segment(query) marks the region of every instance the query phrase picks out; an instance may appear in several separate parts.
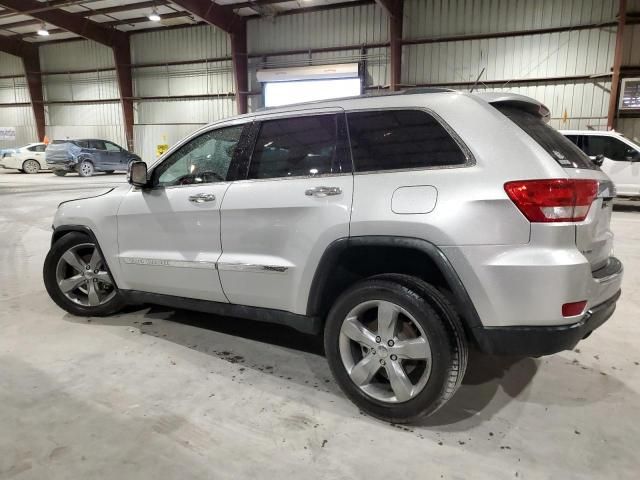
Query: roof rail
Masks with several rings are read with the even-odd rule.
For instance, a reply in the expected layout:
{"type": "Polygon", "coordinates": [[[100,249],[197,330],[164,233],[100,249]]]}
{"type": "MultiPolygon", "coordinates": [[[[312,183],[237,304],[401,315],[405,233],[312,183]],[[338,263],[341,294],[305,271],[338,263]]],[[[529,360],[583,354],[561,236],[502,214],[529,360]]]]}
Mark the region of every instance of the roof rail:
{"type": "Polygon", "coordinates": [[[439,93],[448,92],[455,92],[456,90],[451,89],[447,88],[437,87],[416,87],[418,88],[413,88],[399,92],[404,95],[413,94],[439,93]]]}

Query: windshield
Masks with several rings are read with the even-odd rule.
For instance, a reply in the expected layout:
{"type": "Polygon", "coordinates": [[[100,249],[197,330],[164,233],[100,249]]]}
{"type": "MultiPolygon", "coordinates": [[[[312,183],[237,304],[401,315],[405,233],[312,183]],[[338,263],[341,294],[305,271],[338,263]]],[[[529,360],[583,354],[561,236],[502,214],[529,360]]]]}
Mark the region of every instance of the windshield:
{"type": "Polygon", "coordinates": [[[598,169],[597,165],[592,162],[587,155],[563,135],[559,132],[547,124],[537,115],[512,106],[498,104],[494,106],[523,130],[532,138],[548,153],[553,157],[556,162],[564,168],[598,169]]]}

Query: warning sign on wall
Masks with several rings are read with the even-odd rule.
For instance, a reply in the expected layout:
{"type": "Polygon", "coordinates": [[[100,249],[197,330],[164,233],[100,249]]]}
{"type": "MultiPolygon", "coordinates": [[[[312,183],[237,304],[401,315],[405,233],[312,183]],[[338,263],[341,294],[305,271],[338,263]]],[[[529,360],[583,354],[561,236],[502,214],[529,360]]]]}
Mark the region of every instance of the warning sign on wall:
{"type": "Polygon", "coordinates": [[[0,140],[11,141],[15,141],[16,139],[16,128],[14,127],[0,127],[0,140]]]}

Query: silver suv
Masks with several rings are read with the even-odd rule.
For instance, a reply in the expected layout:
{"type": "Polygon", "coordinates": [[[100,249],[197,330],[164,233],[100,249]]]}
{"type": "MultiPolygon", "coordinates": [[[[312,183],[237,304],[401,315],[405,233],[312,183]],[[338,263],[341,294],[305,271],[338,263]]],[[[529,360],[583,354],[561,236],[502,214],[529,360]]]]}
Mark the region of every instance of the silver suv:
{"type": "Polygon", "coordinates": [[[100,196],[61,204],[55,217],[51,249],[44,263],[44,280],[50,296],[62,308],[76,315],[109,315],[128,303],[152,303],[287,325],[310,334],[324,333],[325,354],[338,384],[352,401],[371,415],[395,422],[407,422],[436,411],[453,395],[463,379],[469,347],[493,354],[546,355],[573,347],[612,315],[621,289],[622,265],[612,254],[612,234],[609,227],[614,192],[610,180],[575,145],[545,124],[550,112],[534,99],[512,94],[474,95],[439,89],[411,93],[337,100],[253,113],[212,124],[194,133],[150,166],[134,162],[129,171],[130,184],[100,196]]]}

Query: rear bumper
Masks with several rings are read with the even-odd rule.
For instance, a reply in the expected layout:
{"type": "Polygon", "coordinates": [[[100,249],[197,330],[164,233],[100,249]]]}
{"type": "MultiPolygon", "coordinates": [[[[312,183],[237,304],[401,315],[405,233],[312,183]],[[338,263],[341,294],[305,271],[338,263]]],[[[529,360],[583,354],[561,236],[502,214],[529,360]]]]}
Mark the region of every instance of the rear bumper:
{"type": "Polygon", "coordinates": [[[604,302],[591,308],[585,313],[580,321],[572,324],[556,326],[526,326],[504,327],[481,327],[474,330],[475,337],[481,350],[486,353],[501,355],[517,355],[536,356],[547,355],[570,349],[609,319],[615,311],[616,304],[621,294],[619,289],[613,296],[604,302]]]}

